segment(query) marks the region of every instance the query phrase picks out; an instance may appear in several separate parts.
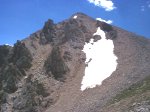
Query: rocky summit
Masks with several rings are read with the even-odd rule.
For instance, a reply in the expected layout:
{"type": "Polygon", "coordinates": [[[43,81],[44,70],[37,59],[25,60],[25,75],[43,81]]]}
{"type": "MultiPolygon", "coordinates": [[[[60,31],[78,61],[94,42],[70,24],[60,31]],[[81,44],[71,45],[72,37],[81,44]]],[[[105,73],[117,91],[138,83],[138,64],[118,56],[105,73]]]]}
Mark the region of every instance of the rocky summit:
{"type": "Polygon", "coordinates": [[[120,28],[92,18],[82,13],[76,13],[68,19],[56,24],[50,19],[45,23],[43,28],[23,40],[16,42],[13,47],[8,45],[0,45],[0,112],[150,112],[150,40],[127,31],[120,28]]]}

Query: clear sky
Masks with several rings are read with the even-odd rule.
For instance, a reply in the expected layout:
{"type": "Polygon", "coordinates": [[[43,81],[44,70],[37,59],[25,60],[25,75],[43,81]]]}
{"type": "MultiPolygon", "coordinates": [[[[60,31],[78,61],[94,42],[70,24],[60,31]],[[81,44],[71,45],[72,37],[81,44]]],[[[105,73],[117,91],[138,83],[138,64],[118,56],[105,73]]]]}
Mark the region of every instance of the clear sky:
{"type": "Polygon", "coordinates": [[[54,20],[55,23],[59,22],[70,17],[73,14],[77,12],[82,12],[94,18],[101,18],[105,20],[112,20],[113,22],[112,24],[120,27],[127,30],[146,37],[150,39],[150,0],[0,0],[0,45],[3,44],[13,44],[17,41],[15,40],[20,40],[29,36],[29,35],[42,28],[45,21],[46,21],[50,18],[54,20]]]}

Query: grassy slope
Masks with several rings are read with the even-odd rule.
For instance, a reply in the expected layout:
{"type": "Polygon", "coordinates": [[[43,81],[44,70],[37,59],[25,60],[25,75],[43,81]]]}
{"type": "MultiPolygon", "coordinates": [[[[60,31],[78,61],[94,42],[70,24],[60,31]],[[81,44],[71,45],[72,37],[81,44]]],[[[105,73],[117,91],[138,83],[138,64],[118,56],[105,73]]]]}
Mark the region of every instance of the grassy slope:
{"type": "Polygon", "coordinates": [[[150,76],[146,78],[142,81],[138,83],[133,85],[127,89],[123,90],[120,94],[118,94],[111,100],[106,104],[102,110],[102,112],[109,112],[107,111],[114,112],[128,112],[127,110],[131,109],[133,104],[136,103],[143,101],[149,101],[150,99],[150,76]]]}

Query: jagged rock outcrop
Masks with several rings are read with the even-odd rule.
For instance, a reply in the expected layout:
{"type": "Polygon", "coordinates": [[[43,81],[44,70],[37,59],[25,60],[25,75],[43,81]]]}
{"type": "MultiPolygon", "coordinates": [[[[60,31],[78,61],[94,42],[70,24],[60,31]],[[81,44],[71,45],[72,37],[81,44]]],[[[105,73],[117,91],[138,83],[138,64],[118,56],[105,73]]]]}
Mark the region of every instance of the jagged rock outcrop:
{"type": "MultiPolygon", "coordinates": [[[[122,107],[116,102],[110,105],[109,102],[113,100],[118,94],[125,90],[132,87],[134,84],[138,84],[142,81],[149,76],[150,70],[150,40],[126,31],[117,27],[108,24],[94,19],[82,13],[76,13],[66,20],[62,22],[55,24],[49,19],[44,25],[42,29],[32,34],[27,38],[21,41],[17,41],[17,42],[13,47],[7,46],[0,46],[0,98],[1,112],[73,112],[106,112],[114,110],[113,109],[117,111],[116,107],[122,107]],[[94,88],[88,89],[81,91],[81,82],[85,73],[86,63],[86,55],[83,51],[85,44],[89,43],[92,38],[93,40],[93,44],[103,38],[99,35],[94,35],[94,34],[99,26],[103,30],[105,34],[107,39],[113,41],[114,47],[113,51],[117,58],[117,62],[118,64],[116,70],[108,78],[103,81],[101,85],[94,88]]],[[[146,97],[138,101],[140,105],[137,104],[137,101],[129,103],[136,104],[130,109],[125,107],[126,111],[134,111],[143,108],[147,111],[148,101],[149,91],[147,91],[141,93],[146,96],[146,97]]],[[[134,95],[131,99],[139,99],[138,95],[134,95]]],[[[139,88],[146,87],[148,87],[144,85],[138,85],[139,88]]],[[[125,105],[124,98],[119,101],[124,103],[125,105]]],[[[119,110],[119,112],[124,112],[124,110],[119,110]]],[[[129,107],[132,105],[127,105],[125,106],[129,107]]],[[[150,85],[147,82],[146,85],[150,85]]]]}
{"type": "Polygon", "coordinates": [[[40,43],[42,44],[46,44],[54,41],[53,40],[55,37],[56,39],[55,28],[55,24],[52,22],[54,21],[49,19],[46,23],[45,21],[45,24],[42,30],[42,32],[40,38],[40,43]]]}
{"type": "Polygon", "coordinates": [[[117,37],[117,33],[115,29],[110,25],[104,22],[97,21],[97,27],[101,27],[102,30],[106,32],[106,38],[109,39],[113,40],[114,39],[117,37]]]}

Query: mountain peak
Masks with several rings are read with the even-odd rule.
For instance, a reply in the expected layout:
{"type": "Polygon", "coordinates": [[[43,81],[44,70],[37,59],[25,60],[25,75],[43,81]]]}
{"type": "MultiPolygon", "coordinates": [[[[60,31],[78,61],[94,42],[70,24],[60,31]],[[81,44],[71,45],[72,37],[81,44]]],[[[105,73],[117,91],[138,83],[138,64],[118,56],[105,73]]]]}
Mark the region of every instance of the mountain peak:
{"type": "Polygon", "coordinates": [[[78,12],[74,14],[70,17],[76,16],[75,15],[79,17],[89,17],[89,16],[81,12],[78,12]]]}
{"type": "MultiPolygon", "coordinates": [[[[99,111],[104,108],[118,94],[123,90],[129,89],[129,94],[133,84],[138,84],[146,78],[149,77],[150,69],[150,42],[149,40],[101,21],[98,21],[82,13],[79,12],[74,14],[68,19],[59,23],[54,24],[52,20],[48,20],[40,31],[34,33],[30,37],[16,43],[14,47],[4,46],[0,46],[0,106],[1,104],[0,110],[3,112],[58,112],[106,112],[104,111],[99,111]]],[[[137,95],[143,98],[144,89],[137,95]]],[[[140,88],[144,86],[145,87],[145,82],[140,88]]],[[[111,108],[108,112],[113,110],[111,108]]],[[[134,98],[137,98],[136,94],[134,98]]],[[[123,103],[117,103],[118,105],[123,103]]],[[[127,110],[126,108],[121,110],[127,110]]],[[[150,94],[146,95],[149,97],[150,94]]],[[[119,111],[117,110],[113,112],[119,111]]]]}

